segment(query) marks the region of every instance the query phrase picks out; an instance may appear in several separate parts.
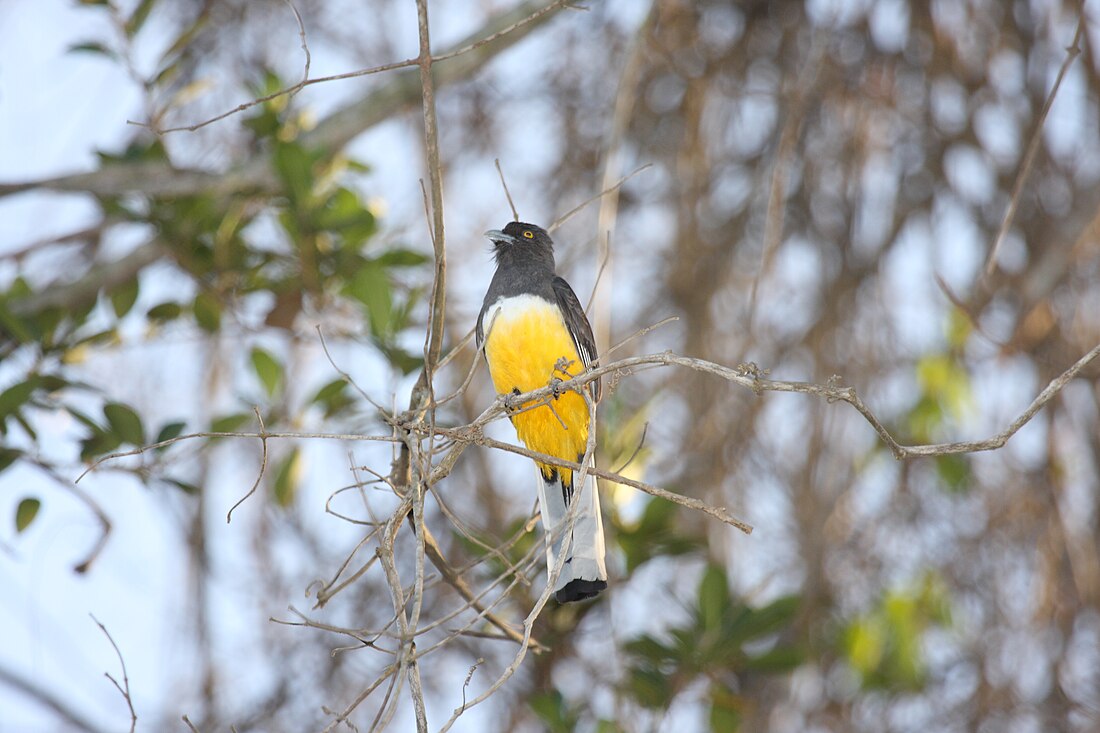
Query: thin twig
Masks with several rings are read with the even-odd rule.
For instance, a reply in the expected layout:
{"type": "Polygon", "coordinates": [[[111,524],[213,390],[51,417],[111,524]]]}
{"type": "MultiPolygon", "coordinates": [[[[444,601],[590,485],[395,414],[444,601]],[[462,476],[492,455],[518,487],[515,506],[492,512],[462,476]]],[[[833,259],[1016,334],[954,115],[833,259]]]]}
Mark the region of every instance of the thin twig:
{"type": "Polygon", "coordinates": [[[610,231],[608,231],[606,238],[606,245],[603,249],[597,274],[585,308],[586,315],[590,315],[592,307],[594,306],[597,293],[603,277],[609,263],[611,255],[610,240],[610,231]]]}
{"type": "Polygon", "coordinates": [[[640,452],[645,443],[648,431],[649,422],[648,421],[644,424],[642,434],[635,449],[627,460],[618,468],[613,470],[612,473],[616,474],[620,474],[633,462],[640,452]]]}
{"type": "MultiPolygon", "coordinates": [[[[304,68],[302,78],[300,83],[303,87],[309,79],[309,74],[311,66],[311,54],[308,45],[303,20],[298,10],[291,0],[284,0],[293,12],[298,26],[301,45],[304,55],[304,68]]],[[[290,93],[292,97],[300,88],[290,93]]]]}
{"type": "Polygon", "coordinates": [[[495,158],[494,162],[500,178],[501,183],[509,205],[513,215],[513,221],[519,221],[519,217],[518,212],[514,203],[504,176],[500,163],[499,158],[495,158]]]}
{"type": "Polygon", "coordinates": [[[1040,145],[1042,129],[1063,80],[1071,64],[1081,51],[1080,44],[1084,31],[1084,19],[1083,14],[1079,19],[1073,40],[1066,50],[1066,56],[1038,117],[1024,158],[1016,178],[1011,197],[1002,222],[984,268],[983,278],[989,278],[995,269],[997,257],[1013,221],[1021,197],[1024,184],[1032,168],[1040,145]]]}
{"type": "Polygon", "coordinates": [[[745,323],[751,328],[756,308],[759,283],[769,270],[773,258],[781,243],[785,213],[784,201],[787,194],[787,182],[796,143],[805,118],[805,104],[808,93],[813,87],[822,66],[821,59],[826,46],[816,35],[798,82],[779,140],[772,169],[765,220],[765,230],[759,265],[751,286],[745,323]]]}
{"type": "Polygon", "coordinates": [[[619,349],[634,339],[642,337],[662,326],[679,320],[679,316],[669,316],[651,325],[638,330],[628,336],[609,348],[601,357],[607,356],[619,349]]]}
{"type": "Polygon", "coordinates": [[[261,466],[257,477],[250,490],[235,503],[229,510],[227,514],[227,524],[231,522],[231,518],[233,513],[237,507],[254,494],[259,486],[266,471],[268,459],[268,450],[266,430],[260,411],[258,407],[254,407],[254,412],[259,423],[260,427],[260,437],[262,448],[261,466]]]}
{"type": "Polygon", "coordinates": [[[381,414],[386,415],[385,410],[366,393],[347,372],[338,366],[335,362],[329,350],[320,324],[315,324],[315,329],[317,332],[326,359],[336,372],[343,378],[345,382],[353,387],[360,395],[364,400],[376,408],[381,414]]]}
{"type": "Polygon", "coordinates": [[[88,508],[96,518],[99,523],[101,531],[95,543],[84,558],[74,566],[73,571],[79,574],[86,573],[102,551],[106,544],[112,529],[112,524],[106,512],[91,495],[75,483],[61,476],[55,468],[43,460],[25,455],[24,459],[41,470],[52,479],[63,489],[72,494],[88,508]]]}
{"type": "Polygon", "coordinates": [[[477,668],[485,661],[484,658],[479,658],[470,668],[463,684],[462,691],[462,708],[465,709],[466,703],[466,690],[468,687],[477,668]]]}
{"type": "Polygon", "coordinates": [[[139,455],[185,441],[197,439],[236,438],[253,439],[281,439],[298,440],[309,439],[386,442],[393,443],[400,441],[393,436],[352,434],[348,433],[292,432],[247,432],[225,431],[204,431],[182,435],[126,451],[116,452],[100,457],[80,474],[73,483],[77,483],[90,473],[106,462],[120,458],[139,455]]]}
{"type": "MultiPolygon", "coordinates": [[[[459,574],[447,562],[438,543],[428,529],[424,526],[425,542],[428,557],[447,583],[467,602],[468,606],[478,611],[491,624],[499,629],[506,637],[518,643],[524,642],[522,636],[510,625],[496,615],[488,611],[459,574]]],[[[545,651],[544,647],[532,638],[529,643],[536,648],[537,652],[545,651]]]]}
{"type": "Polygon", "coordinates": [[[385,668],[376,680],[362,691],[354,700],[323,729],[322,733],[329,733],[347,719],[351,714],[383,681],[393,676],[397,666],[396,664],[392,664],[385,668]]]}
{"type": "Polygon", "coordinates": [[[639,167],[629,174],[621,178],[618,182],[596,194],[562,215],[547,227],[547,231],[551,233],[553,232],[580,211],[591,203],[616,190],[626,183],[631,178],[653,165],[648,163],[639,167]]]}
{"type": "Polygon", "coordinates": [[[107,629],[93,614],[88,614],[105,635],[112,646],[118,658],[122,672],[123,683],[120,685],[118,681],[109,673],[105,672],[104,676],[113,683],[123,697],[129,709],[131,718],[130,733],[134,733],[136,726],[137,718],[131,696],[127,670],[122,654],[117,644],[107,629]]]}
{"type": "MultiPolygon", "coordinates": [[[[126,119],[127,124],[145,128],[159,135],[180,132],[193,132],[256,106],[284,96],[293,96],[305,87],[317,84],[349,79],[417,66],[421,63],[420,58],[412,58],[348,72],[315,78],[308,78],[310,60],[304,37],[304,27],[296,9],[292,7],[298,20],[303,49],[306,51],[306,69],[302,80],[293,85],[264,96],[242,103],[227,111],[198,123],[168,128],[160,128],[151,122],[142,122],[126,119]]],[[[433,62],[443,61],[478,49],[560,8],[570,6],[570,0],[558,0],[496,32],[461,47],[434,57],[433,62]]]]}
{"type": "MultiPolygon", "coordinates": [[[[612,472],[589,466],[586,472],[601,478],[634,488],[656,497],[664,499],[707,514],[748,534],[752,533],[753,527],[748,523],[734,517],[723,507],[716,507],[694,498],[674,493],[660,487],[612,472]]],[[[455,431],[447,433],[456,439],[521,455],[546,464],[568,469],[578,472],[586,468],[583,465],[493,439],[479,433],[469,434],[455,431]]]]}

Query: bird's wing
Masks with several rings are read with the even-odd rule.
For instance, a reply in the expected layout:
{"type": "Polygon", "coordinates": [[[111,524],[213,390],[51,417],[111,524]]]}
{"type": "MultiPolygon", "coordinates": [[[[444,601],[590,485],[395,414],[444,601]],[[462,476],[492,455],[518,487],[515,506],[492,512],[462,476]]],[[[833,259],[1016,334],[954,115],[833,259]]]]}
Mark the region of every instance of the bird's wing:
{"type": "MultiPolygon", "coordinates": [[[[555,277],[552,283],[558,306],[580,357],[586,369],[594,366],[598,355],[592,329],[579,300],[569,284],[562,277],[555,277]]],[[[600,381],[598,378],[591,383],[593,399],[599,401],[601,393],[600,381]]]]}

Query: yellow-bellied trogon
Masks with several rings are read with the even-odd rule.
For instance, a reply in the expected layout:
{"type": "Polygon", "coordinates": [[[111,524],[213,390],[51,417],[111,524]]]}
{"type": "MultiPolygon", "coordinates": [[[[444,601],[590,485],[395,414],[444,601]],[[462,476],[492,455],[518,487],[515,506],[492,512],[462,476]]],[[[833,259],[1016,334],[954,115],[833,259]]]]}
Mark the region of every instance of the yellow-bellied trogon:
{"type": "MultiPolygon", "coordinates": [[[[596,360],[596,349],[592,331],[578,298],[566,281],[556,275],[552,241],[546,231],[530,223],[510,222],[504,229],[485,232],[495,247],[496,272],[487,291],[477,325],[478,347],[483,348],[496,392],[503,394],[521,394],[549,385],[554,378],[565,380],[578,376],[596,360]]],[[[537,462],[540,510],[547,535],[548,568],[553,569],[562,548],[570,505],[578,501],[570,546],[555,588],[555,598],[562,603],[592,598],[607,587],[603,530],[595,476],[589,475],[583,487],[574,487],[574,471],[537,462]]],[[[531,450],[573,462],[583,462],[590,428],[589,410],[584,398],[575,391],[565,391],[548,405],[518,406],[511,419],[520,440],[531,450]]],[[[586,385],[592,400],[600,399],[599,379],[586,385]]]]}

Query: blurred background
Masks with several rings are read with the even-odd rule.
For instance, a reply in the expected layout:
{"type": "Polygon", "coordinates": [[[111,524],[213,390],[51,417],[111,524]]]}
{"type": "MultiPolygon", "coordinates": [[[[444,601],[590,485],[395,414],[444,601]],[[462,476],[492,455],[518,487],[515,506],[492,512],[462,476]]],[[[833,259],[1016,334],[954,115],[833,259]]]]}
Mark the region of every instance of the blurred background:
{"type": "MultiPolygon", "coordinates": [[[[377,681],[347,719],[359,729],[414,729],[407,681],[391,684],[393,602],[372,548],[398,500],[369,473],[390,473],[392,445],[349,440],[272,440],[259,489],[225,520],[261,471],[258,439],[196,439],[106,463],[74,485],[88,464],[113,452],[199,431],[256,431],[256,409],[268,430],[389,436],[381,410],[403,410],[422,362],[433,251],[419,179],[427,179],[416,67],[312,85],[191,131],[178,131],[301,80],[306,66],[300,15],[313,79],[417,56],[416,5],[410,0],[100,0],[0,4],[0,731],[127,731],[130,709],[104,673],[123,679],[105,627],[123,655],[139,730],[239,731],[323,730],[377,681]]],[[[589,307],[602,350],[672,315],[679,319],[623,345],[611,358],[670,350],[732,366],[751,361],[777,378],[852,385],[902,443],[982,439],[1007,427],[1045,385],[1100,342],[1100,124],[1096,4],[1037,0],[591,1],[578,10],[542,0],[431,1],[433,50],[457,50],[554,4],[529,24],[436,65],[447,231],[448,283],[445,350],[459,349],[435,381],[438,394],[453,391],[476,364],[472,386],[437,412],[441,425],[465,425],[493,402],[491,386],[467,342],[493,268],[485,231],[512,218],[493,162],[498,158],[522,220],[546,224],[645,165],[619,189],[585,208],[556,232],[558,268],[589,307]],[[1033,139],[1037,150],[991,272],[983,273],[1033,139]],[[1044,121],[1041,112],[1065,62],[1072,61],[1044,121]]],[[[753,393],[700,373],[662,368],[614,378],[600,407],[600,466],[724,507],[756,527],[752,535],[618,485],[602,485],[612,587],[591,604],[547,607],[532,630],[541,647],[498,692],[457,719],[453,731],[1092,731],[1100,728],[1100,367],[1091,364],[999,451],[898,461],[854,409],[804,395],[753,393]]],[[[426,519],[450,567],[518,628],[545,585],[530,463],[516,455],[470,447],[426,501],[426,519]]],[[[429,567],[419,650],[430,730],[493,683],[517,652],[429,567]]],[[[395,545],[401,577],[412,578],[416,541],[404,526],[395,545]]],[[[489,435],[514,442],[510,425],[495,423],[489,435]]]]}

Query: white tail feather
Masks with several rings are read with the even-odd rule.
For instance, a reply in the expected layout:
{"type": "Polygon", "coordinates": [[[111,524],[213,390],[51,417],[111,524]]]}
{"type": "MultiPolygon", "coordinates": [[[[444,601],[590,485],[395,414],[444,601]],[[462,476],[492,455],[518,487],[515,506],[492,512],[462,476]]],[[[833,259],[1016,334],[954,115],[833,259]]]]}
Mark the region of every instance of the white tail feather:
{"type": "MultiPolygon", "coordinates": [[[[573,501],[577,503],[573,524],[572,538],[567,549],[567,556],[554,587],[555,594],[574,580],[606,581],[605,546],[599,499],[595,476],[588,475],[584,484],[579,491],[574,487],[573,501]]],[[[570,517],[560,481],[556,476],[552,482],[544,481],[540,471],[538,479],[539,500],[543,523],[547,537],[547,552],[548,574],[552,575],[566,537],[570,517]]],[[[574,472],[574,477],[578,477],[580,472],[574,472]]]]}

